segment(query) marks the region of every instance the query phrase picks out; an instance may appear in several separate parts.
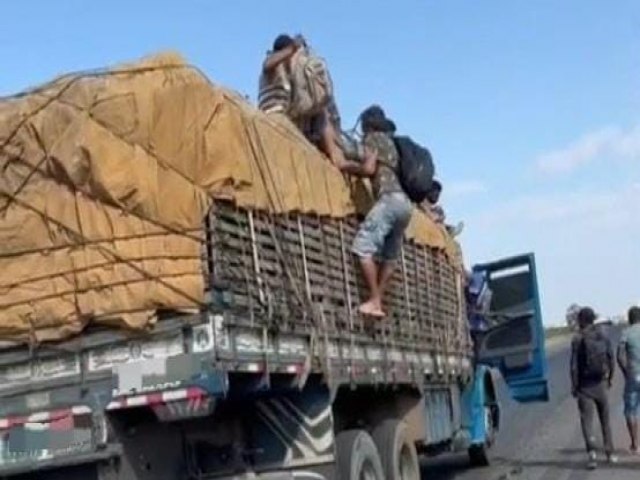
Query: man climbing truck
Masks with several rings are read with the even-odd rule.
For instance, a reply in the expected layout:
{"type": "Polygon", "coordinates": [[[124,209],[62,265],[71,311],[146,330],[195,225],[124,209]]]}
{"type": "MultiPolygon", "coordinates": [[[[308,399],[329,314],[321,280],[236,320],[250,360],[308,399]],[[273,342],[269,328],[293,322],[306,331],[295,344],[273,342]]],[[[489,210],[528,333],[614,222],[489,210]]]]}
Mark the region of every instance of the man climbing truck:
{"type": "Polygon", "coordinates": [[[485,464],[501,420],[493,372],[500,372],[513,398],[522,403],[547,400],[546,365],[534,256],[524,255],[474,267],[485,274],[491,289],[490,326],[473,357],[466,318],[461,267],[447,231],[416,212],[412,218],[385,301],[386,321],[369,324],[356,311],[366,292],[350,249],[362,211],[349,184],[286,120],[264,116],[234,94],[214,85],[177,58],[162,57],[120,69],[67,76],[3,104],[1,167],[6,201],[0,236],[0,478],[55,480],[336,479],[420,479],[419,456],[467,449],[473,464],[485,464]]]}

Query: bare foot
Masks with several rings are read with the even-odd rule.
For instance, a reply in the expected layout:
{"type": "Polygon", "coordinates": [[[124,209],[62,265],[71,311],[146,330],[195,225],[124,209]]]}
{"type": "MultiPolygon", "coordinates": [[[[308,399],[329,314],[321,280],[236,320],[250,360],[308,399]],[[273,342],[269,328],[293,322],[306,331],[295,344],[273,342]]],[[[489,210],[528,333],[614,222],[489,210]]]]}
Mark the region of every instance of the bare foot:
{"type": "Polygon", "coordinates": [[[370,300],[360,305],[359,310],[360,313],[366,316],[369,316],[377,318],[384,318],[386,313],[381,309],[380,305],[375,302],[370,300]]]}

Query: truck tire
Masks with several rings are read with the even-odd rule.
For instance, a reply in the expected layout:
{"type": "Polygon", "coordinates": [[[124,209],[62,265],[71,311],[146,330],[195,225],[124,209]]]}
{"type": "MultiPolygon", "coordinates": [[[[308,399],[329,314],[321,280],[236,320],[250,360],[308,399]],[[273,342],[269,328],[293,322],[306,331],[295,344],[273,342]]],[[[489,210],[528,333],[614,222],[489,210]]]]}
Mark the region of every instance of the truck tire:
{"type": "Polygon", "coordinates": [[[476,467],[486,467],[490,465],[490,461],[489,457],[488,448],[486,445],[473,445],[468,449],[469,458],[471,466],[476,467]]]}
{"type": "Polygon", "coordinates": [[[376,447],[373,441],[367,432],[363,430],[350,430],[339,433],[336,439],[337,465],[338,480],[386,480],[384,475],[380,458],[376,447]]]}
{"type": "Polygon", "coordinates": [[[379,452],[386,480],[421,480],[420,468],[417,451],[414,442],[408,438],[405,423],[395,420],[386,420],[376,427],[372,436],[379,452]]]}

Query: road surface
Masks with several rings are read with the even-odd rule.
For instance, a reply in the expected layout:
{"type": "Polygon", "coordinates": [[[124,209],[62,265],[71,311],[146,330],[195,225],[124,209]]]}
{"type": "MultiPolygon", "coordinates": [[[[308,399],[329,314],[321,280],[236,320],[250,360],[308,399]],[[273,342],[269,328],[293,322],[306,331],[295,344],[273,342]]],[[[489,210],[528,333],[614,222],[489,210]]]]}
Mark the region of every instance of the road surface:
{"type": "Polygon", "coordinates": [[[492,452],[492,466],[480,469],[470,469],[466,455],[440,457],[425,462],[422,475],[424,480],[640,480],[640,458],[628,456],[625,452],[629,445],[623,422],[622,383],[619,373],[611,393],[612,411],[616,447],[620,452],[620,464],[612,466],[602,464],[597,471],[590,472],[585,469],[585,456],[576,404],[571,395],[568,370],[569,358],[569,346],[567,341],[551,348],[548,360],[551,400],[548,404],[519,405],[508,399],[504,387],[499,388],[503,417],[502,429],[492,452]]]}

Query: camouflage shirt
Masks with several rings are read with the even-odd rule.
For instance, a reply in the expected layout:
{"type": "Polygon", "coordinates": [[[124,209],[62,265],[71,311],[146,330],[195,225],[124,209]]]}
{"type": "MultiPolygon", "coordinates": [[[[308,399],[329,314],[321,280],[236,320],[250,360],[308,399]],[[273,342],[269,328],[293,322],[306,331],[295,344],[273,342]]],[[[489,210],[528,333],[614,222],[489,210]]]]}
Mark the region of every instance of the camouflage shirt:
{"type": "Polygon", "coordinates": [[[364,139],[364,146],[377,152],[377,164],[376,171],[372,179],[372,186],[375,197],[379,198],[382,194],[401,192],[403,191],[397,176],[396,171],[398,167],[399,157],[397,150],[390,135],[380,132],[374,132],[366,135],[364,139]]]}

